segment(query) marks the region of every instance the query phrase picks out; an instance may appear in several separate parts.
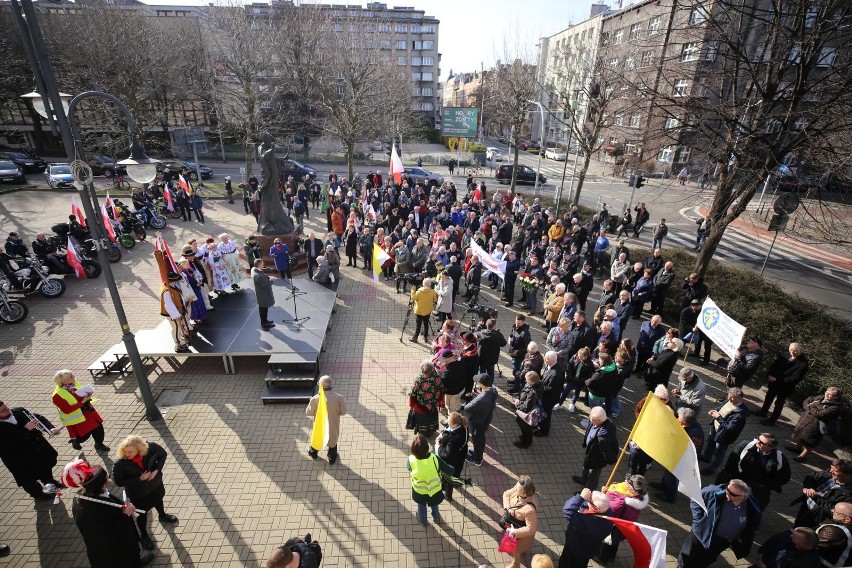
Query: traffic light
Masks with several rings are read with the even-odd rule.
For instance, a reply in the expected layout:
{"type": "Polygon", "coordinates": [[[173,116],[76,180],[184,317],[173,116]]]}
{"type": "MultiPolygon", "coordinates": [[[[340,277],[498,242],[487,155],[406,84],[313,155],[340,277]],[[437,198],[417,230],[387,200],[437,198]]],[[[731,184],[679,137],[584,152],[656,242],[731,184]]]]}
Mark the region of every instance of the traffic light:
{"type": "Polygon", "coordinates": [[[633,186],[637,189],[641,188],[646,180],[646,178],[642,177],[641,174],[637,174],[636,177],[635,182],[635,186],[633,186]]]}
{"type": "Polygon", "coordinates": [[[631,175],[628,182],[629,187],[634,187],[634,185],[636,181],[637,176],[635,174],[631,174],[631,175]]]}

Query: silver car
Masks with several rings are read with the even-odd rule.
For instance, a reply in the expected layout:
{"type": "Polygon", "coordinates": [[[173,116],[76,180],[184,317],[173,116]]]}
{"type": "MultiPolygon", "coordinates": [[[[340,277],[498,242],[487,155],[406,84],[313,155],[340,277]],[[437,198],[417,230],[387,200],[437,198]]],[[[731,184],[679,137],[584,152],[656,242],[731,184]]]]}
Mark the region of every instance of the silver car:
{"type": "Polygon", "coordinates": [[[26,183],[26,179],[20,168],[13,162],[9,160],[0,160],[0,182],[26,183]]]}
{"type": "Polygon", "coordinates": [[[427,186],[440,186],[444,183],[444,179],[441,175],[431,172],[420,167],[404,167],[404,173],[408,175],[417,183],[427,186]]]}
{"type": "Polygon", "coordinates": [[[74,179],[71,173],[71,166],[65,162],[60,164],[50,164],[46,170],[45,174],[49,187],[53,189],[60,188],[73,188],[74,179]]]}

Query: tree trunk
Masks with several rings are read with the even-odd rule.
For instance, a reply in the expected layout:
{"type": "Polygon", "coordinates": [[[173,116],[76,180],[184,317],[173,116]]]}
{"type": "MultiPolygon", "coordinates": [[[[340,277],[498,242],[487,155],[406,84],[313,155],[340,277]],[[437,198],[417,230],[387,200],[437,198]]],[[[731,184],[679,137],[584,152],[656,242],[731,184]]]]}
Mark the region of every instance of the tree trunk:
{"type": "Polygon", "coordinates": [[[591,156],[591,152],[585,152],[583,164],[577,179],[577,184],[572,201],[572,206],[578,205],[580,195],[584,181],[588,168],[590,164],[591,156]]]}
{"type": "Polygon", "coordinates": [[[510,191],[512,191],[514,195],[515,193],[518,168],[519,148],[516,141],[514,148],[514,166],[512,170],[512,174],[510,191]]]}
{"type": "Polygon", "coordinates": [[[346,152],[348,171],[348,180],[352,180],[354,176],[353,174],[354,170],[354,141],[346,141],[345,144],[346,148],[346,152]]]}
{"type": "Polygon", "coordinates": [[[246,181],[252,174],[252,168],[255,151],[254,145],[255,143],[255,100],[250,82],[244,82],[243,88],[246,99],[246,126],[244,135],[244,150],[246,173],[246,181]]]}

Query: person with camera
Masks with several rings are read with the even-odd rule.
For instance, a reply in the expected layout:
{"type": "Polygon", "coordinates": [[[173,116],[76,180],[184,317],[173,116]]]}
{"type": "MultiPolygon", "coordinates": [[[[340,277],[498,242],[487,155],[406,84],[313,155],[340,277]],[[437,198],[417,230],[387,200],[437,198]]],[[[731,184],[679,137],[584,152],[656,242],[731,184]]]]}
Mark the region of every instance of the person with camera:
{"type": "Polygon", "coordinates": [[[480,331],[476,334],[479,344],[479,371],[486,373],[491,377],[493,382],[494,374],[494,368],[498,361],[501,348],[507,345],[507,341],[505,337],[496,326],[496,320],[490,317],[485,323],[485,329],[480,331]]]}
{"type": "Polygon", "coordinates": [[[418,343],[418,336],[422,333],[424,341],[428,342],[430,317],[438,301],[438,295],[432,287],[433,282],[431,278],[427,278],[422,281],[422,286],[411,293],[411,300],[413,303],[413,308],[416,318],[416,326],[414,335],[409,339],[414,343],[418,343]]]}

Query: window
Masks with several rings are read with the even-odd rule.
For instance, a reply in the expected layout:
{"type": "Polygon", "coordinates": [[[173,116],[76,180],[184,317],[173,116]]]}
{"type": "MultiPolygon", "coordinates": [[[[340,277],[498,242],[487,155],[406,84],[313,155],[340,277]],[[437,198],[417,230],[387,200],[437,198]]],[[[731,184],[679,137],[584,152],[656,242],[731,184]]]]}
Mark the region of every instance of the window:
{"type": "Polygon", "coordinates": [[[699,48],[699,44],[696,42],[689,42],[682,45],[681,60],[682,62],[693,61],[698,59],[699,48]]]}
{"type": "Polygon", "coordinates": [[[417,33],[417,34],[421,33],[421,26],[417,25],[412,25],[411,29],[411,33],[417,33]]]}
{"type": "Polygon", "coordinates": [[[767,122],[764,131],[767,134],[776,134],[782,131],[783,126],[783,122],[776,118],[770,118],[767,122]]]}
{"type": "Polygon", "coordinates": [[[424,40],[423,43],[423,49],[426,50],[430,50],[434,49],[434,41],[432,40],[424,40]]]}
{"type": "Polygon", "coordinates": [[[431,102],[422,102],[421,105],[421,110],[424,111],[433,111],[434,109],[434,104],[431,102]]]}
{"type": "Polygon", "coordinates": [[[396,49],[401,50],[406,50],[407,48],[407,42],[404,40],[398,40],[395,45],[396,49]]]}
{"type": "Polygon", "coordinates": [[[623,114],[619,112],[614,115],[614,119],[613,124],[616,126],[622,126],[623,124],[623,114]]]}
{"type": "Polygon", "coordinates": [[[408,29],[407,25],[405,24],[396,24],[395,28],[395,32],[398,33],[407,33],[408,29]]]}
{"type": "Polygon", "coordinates": [[[704,59],[708,61],[715,61],[716,57],[718,53],[719,43],[716,39],[707,43],[704,59]]]}
{"type": "Polygon", "coordinates": [[[421,80],[424,81],[433,81],[433,73],[431,72],[424,72],[423,71],[421,80]]]}
{"type": "Polygon", "coordinates": [[[388,33],[391,31],[391,27],[389,23],[381,23],[379,26],[379,31],[381,32],[388,33]]]}
{"type": "Polygon", "coordinates": [[[425,87],[421,89],[420,89],[422,97],[423,96],[433,96],[433,89],[430,87],[425,87]]]}
{"type": "Polygon", "coordinates": [[[641,115],[638,113],[634,113],[630,118],[629,126],[633,128],[638,128],[640,125],[641,115]]]}
{"type": "Polygon", "coordinates": [[[341,96],[344,95],[345,89],[344,85],[339,85],[336,87],[337,93],[337,94],[341,96]]]}
{"type": "Polygon", "coordinates": [[[629,33],[629,40],[635,40],[639,38],[640,32],[640,24],[637,23],[630,26],[629,33]]]}
{"type": "Polygon", "coordinates": [[[641,60],[641,66],[644,67],[651,66],[653,61],[653,57],[654,55],[653,50],[647,50],[642,53],[641,60]]]}
{"type": "Polygon", "coordinates": [[[624,69],[627,70],[631,70],[635,68],[635,61],[634,57],[631,56],[626,59],[625,60],[624,65],[624,69]]]}
{"type": "Polygon", "coordinates": [[[660,30],[662,21],[662,16],[654,16],[649,22],[648,35],[651,36],[658,34],[660,30]]]}
{"type": "Polygon", "coordinates": [[[349,32],[356,32],[358,31],[358,27],[357,24],[351,23],[350,22],[349,28],[349,32]]]}
{"type": "Polygon", "coordinates": [[[618,65],[618,58],[611,58],[608,63],[610,68],[612,69],[616,69],[618,65]]]}
{"type": "Polygon", "coordinates": [[[620,87],[621,94],[620,92],[621,99],[622,98],[628,98],[629,85],[627,83],[623,83],[620,87]]]}
{"type": "Polygon", "coordinates": [[[374,33],[375,31],[375,25],[373,24],[365,24],[364,27],[364,32],[369,33],[374,33]]]}
{"type": "Polygon", "coordinates": [[[679,97],[686,96],[688,93],[689,81],[686,79],[679,79],[675,82],[673,92],[674,96],[679,97]]]}
{"type": "Polygon", "coordinates": [[[429,66],[434,65],[434,58],[429,56],[425,56],[427,57],[423,57],[422,62],[423,65],[429,66]]]}
{"type": "Polygon", "coordinates": [[[340,10],[335,9],[332,12],[333,17],[339,17],[342,15],[340,10]]]}
{"type": "Polygon", "coordinates": [[[671,162],[672,156],[672,150],[671,146],[666,146],[659,151],[658,158],[659,161],[667,162],[671,162]]]}
{"type": "Polygon", "coordinates": [[[411,60],[411,64],[415,66],[420,66],[422,63],[422,58],[418,56],[413,56],[411,60]]]}
{"type": "Polygon", "coordinates": [[[816,26],[821,8],[820,6],[811,6],[808,10],[805,20],[805,28],[812,28],[816,26]]]}
{"type": "Polygon", "coordinates": [[[421,73],[417,72],[412,72],[411,75],[411,79],[414,81],[419,81],[421,78],[421,73]]]}
{"type": "Polygon", "coordinates": [[[681,123],[679,117],[675,116],[671,116],[666,119],[664,126],[666,130],[670,130],[679,128],[681,123]]]}
{"type": "Polygon", "coordinates": [[[412,49],[415,50],[422,50],[422,42],[420,41],[412,41],[412,49]]]}
{"type": "Polygon", "coordinates": [[[675,161],[679,163],[687,163],[689,160],[691,152],[691,148],[685,146],[681,146],[677,152],[675,161]]]}
{"type": "Polygon", "coordinates": [[[623,40],[624,33],[624,29],[623,28],[618,30],[613,34],[613,40],[612,40],[614,45],[620,44],[623,40]]]}
{"type": "Polygon", "coordinates": [[[610,100],[614,90],[614,88],[612,85],[608,85],[605,89],[605,98],[606,100],[610,100]]]}
{"type": "Polygon", "coordinates": [[[706,9],[702,2],[696,2],[694,9],[690,12],[689,23],[693,25],[697,25],[703,23],[706,19],[706,9]]]}
{"type": "Polygon", "coordinates": [[[389,40],[380,40],[380,48],[386,50],[390,50],[391,48],[391,41],[389,40]]]}
{"type": "Polygon", "coordinates": [[[421,33],[435,33],[436,29],[436,25],[425,25],[421,26],[421,33]]]}
{"type": "Polygon", "coordinates": [[[646,97],[647,86],[641,85],[636,88],[635,93],[635,97],[638,99],[642,99],[646,97]]]}
{"type": "Polygon", "coordinates": [[[806,129],[809,124],[808,119],[803,116],[800,116],[795,119],[793,126],[793,131],[802,131],[806,129]]]}
{"type": "Polygon", "coordinates": [[[336,32],[342,32],[343,30],[343,24],[337,23],[338,24],[334,24],[333,29],[336,32]]]}
{"type": "Polygon", "coordinates": [[[400,56],[402,57],[398,57],[397,62],[398,65],[402,66],[407,65],[407,58],[404,56],[400,56]]]}
{"type": "Polygon", "coordinates": [[[831,67],[835,64],[837,57],[837,47],[823,47],[820,52],[817,62],[817,66],[827,67],[831,67]]]}
{"type": "Polygon", "coordinates": [[[696,79],[696,84],[692,94],[695,97],[705,98],[708,97],[707,77],[700,77],[696,79]]]}

